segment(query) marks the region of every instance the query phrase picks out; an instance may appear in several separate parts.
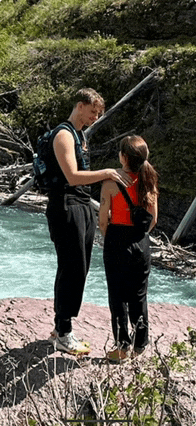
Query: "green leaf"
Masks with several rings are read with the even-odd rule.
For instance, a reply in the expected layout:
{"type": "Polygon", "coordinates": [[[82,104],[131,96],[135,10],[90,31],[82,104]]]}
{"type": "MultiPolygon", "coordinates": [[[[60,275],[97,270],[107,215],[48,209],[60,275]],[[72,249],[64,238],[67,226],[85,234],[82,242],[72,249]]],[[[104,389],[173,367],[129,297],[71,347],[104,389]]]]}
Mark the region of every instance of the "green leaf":
{"type": "Polygon", "coordinates": [[[37,421],[33,419],[29,419],[28,422],[29,426],[36,426],[37,425],[37,421]]]}

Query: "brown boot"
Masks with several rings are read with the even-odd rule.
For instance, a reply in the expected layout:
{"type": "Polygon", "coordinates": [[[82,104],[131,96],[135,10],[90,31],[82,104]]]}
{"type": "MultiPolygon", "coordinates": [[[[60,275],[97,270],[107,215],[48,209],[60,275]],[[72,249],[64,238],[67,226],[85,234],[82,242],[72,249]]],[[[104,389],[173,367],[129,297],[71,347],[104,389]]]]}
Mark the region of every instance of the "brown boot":
{"type": "Polygon", "coordinates": [[[129,350],[128,349],[124,349],[116,348],[115,349],[107,352],[106,357],[109,360],[114,361],[118,361],[123,360],[127,358],[128,358],[129,354],[129,350]]]}

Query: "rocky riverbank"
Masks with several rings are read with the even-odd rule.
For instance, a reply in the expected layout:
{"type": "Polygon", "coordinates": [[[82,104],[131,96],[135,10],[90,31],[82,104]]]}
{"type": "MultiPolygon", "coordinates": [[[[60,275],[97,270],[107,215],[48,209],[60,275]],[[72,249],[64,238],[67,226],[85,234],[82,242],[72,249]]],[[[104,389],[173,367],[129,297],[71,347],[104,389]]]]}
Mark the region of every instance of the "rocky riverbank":
{"type": "MultiPolygon", "coordinates": [[[[150,342],[146,352],[137,358],[130,358],[123,364],[108,364],[105,357],[105,351],[111,348],[112,338],[109,309],[105,307],[94,306],[90,304],[83,304],[79,316],[73,322],[73,328],[75,333],[91,343],[92,350],[88,357],[79,358],[54,350],[52,345],[47,340],[53,328],[53,299],[45,299],[16,298],[0,300],[0,392],[1,406],[0,410],[1,426],[45,425],[64,425],[66,418],[90,419],[105,418],[103,400],[106,396],[103,384],[107,383],[112,392],[116,384],[119,388],[117,401],[121,401],[118,415],[110,411],[110,416],[122,419],[127,406],[131,413],[131,407],[126,390],[129,383],[135,384],[137,391],[141,395],[146,392],[148,380],[153,379],[152,388],[156,386],[156,381],[167,383],[166,397],[173,397],[173,401],[164,405],[164,417],[169,420],[158,424],[165,425],[176,424],[184,426],[191,426],[195,425],[196,399],[196,354],[194,348],[190,343],[190,337],[187,328],[191,327],[196,330],[196,308],[176,305],[162,304],[149,304],[150,342]],[[146,378],[147,382],[139,382],[139,377],[146,378]],[[176,356],[175,346],[179,350],[176,356]],[[176,419],[176,423],[171,423],[172,419],[176,419]],[[170,349],[173,344],[173,355],[170,349]],[[180,367],[175,369],[175,364],[180,367]],[[181,422],[177,422],[178,416],[181,422]]],[[[156,408],[156,415],[161,419],[161,409],[156,408]]],[[[77,425],[88,424],[78,420],[77,425]]],[[[120,421],[116,420],[113,424],[120,425],[120,421]]],[[[157,399],[156,407],[160,406],[157,399]]],[[[68,425],[73,424],[68,421],[68,425]]]]}
{"type": "MultiPolygon", "coordinates": [[[[6,352],[22,347],[29,342],[38,342],[46,344],[47,340],[53,328],[53,299],[14,298],[12,299],[0,299],[0,354],[2,355],[6,352]]],[[[160,341],[160,346],[163,351],[167,350],[167,345],[173,341],[188,340],[188,334],[187,327],[191,327],[196,330],[196,307],[190,307],[179,305],[164,304],[149,304],[149,311],[150,333],[150,344],[146,354],[150,354],[153,349],[154,343],[158,336],[163,334],[163,338],[160,341]]],[[[74,332],[90,342],[92,346],[91,358],[99,357],[104,359],[104,347],[107,341],[108,348],[112,343],[112,337],[109,308],[105,307],[95,306],[84,302],[78,318],[74,320],[74,332]]]]}

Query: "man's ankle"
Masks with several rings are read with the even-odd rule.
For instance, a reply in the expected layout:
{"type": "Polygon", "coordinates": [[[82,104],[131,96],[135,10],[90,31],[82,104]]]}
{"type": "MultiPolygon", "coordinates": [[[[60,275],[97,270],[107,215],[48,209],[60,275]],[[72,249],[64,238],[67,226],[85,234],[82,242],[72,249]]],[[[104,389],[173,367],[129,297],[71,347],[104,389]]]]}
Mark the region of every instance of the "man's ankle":
{"type": "Polygon", "coordinates": [[[59,337],[63,337],[66,333],[70,333],[72,330],[72,328],[71,319],[60,319],[58,322],[58,331],[59,337]]]}

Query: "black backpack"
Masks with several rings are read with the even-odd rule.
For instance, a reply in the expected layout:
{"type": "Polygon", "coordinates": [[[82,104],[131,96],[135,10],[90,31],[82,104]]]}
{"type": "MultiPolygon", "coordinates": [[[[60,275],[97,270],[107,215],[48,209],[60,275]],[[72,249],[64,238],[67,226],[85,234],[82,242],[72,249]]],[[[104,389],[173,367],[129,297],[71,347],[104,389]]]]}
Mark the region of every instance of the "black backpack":
{"type": "Polygon", "coordinates": [[[148,232],[150,225],[152,221],[153,217],[148,211],[141,206],[137,205],[134,205],[128,193],[124,187],[123,185],[118,182],[116,182],[126,201],[130,208],[131,220],[132,220],[135,227],[139,233],[144,233],[148,232]]]}
{"type": "Polygon", "coordinates": [[[37,142],[37,153],[34,154],[33,159],[34,181],[34,185],[35,189],[39,191],[43,194],[47,194],[54,185],[58,183],[58,177],[54,175],[54,172],[50,166],[48,159],[48,155],[50,143],[54,138],[58,132],[63,129],[70,130],[72,133],[75,141],[75,145],[76,151],[79,155],[81,160],[83,163],[83,168],[87,169],[84,158],[83,158],[81,142],[77,133],[73,126],[69,123],[66,122],[59,125],[55,128],[51,130],[44,133],[44,135],[39,136],[37,142]]]}

